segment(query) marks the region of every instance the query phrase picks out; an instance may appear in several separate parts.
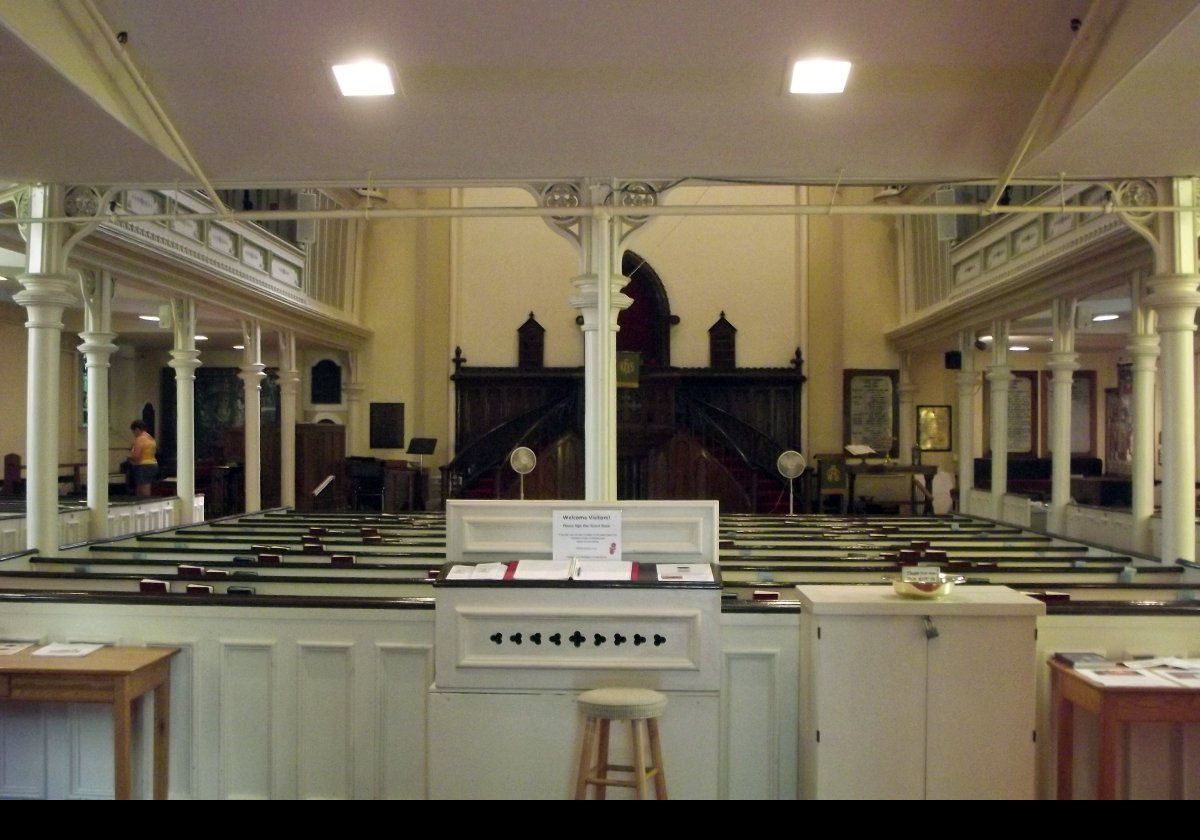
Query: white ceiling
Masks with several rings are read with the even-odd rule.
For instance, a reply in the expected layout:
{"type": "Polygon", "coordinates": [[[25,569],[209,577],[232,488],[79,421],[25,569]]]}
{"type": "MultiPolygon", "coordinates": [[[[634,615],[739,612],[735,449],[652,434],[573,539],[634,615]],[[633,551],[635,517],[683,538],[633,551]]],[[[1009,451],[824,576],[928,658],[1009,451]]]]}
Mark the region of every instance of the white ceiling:
{"type": "MultiPolygon", "coordinates": [[[[207,175],[220,184],[247,185],[535,179],[562,177],[719,177],[820,182],[900,183],[998,177],[1003,172],[1073,41],[1070,20],[1087,16],[1089,0],[528,0],[250,0],[244,3],[167,0],[95,0],[110,28],[128,32],[127,52],[207,175]],[[327,65],[367,53],[393,62],[405,94],[391,99],[343,100],[335,91],[327,65]],[[782,92],[789,61],[818,53],[855,62],[843,96],[797,98],[782,92]]],[[[1140,0],[1103,25],[1096,60],[1074,68],[1079,85],[1056,96],[1054,131],[1035,144],[1018,173],[1022,177],[1191,175],[1200,173],[1200,108],[1195,107],[1200,28],[1197,0],[1140,0]]],[[[79,70],[51,57],[45,39],[13,23],[11,0],[0,0],[0,117],[3,121],[0,180],[167,183],[192,177],[95,103],[79,70]]]]}

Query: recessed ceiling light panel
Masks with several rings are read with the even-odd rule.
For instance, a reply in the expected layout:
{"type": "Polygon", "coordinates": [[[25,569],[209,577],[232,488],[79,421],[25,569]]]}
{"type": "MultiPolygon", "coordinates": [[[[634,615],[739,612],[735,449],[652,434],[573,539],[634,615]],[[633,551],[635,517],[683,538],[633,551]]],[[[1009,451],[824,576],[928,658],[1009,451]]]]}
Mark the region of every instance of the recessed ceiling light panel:
{"type": "Polygon", "coordinates": [[[152,322],[160,322],[160,317],[153,315],[139,315],[138,318],[145,321],[152,322]]]}
{"type": "Polygon", "coordinates": [[[791,94],[834,94],[844,92],[851,66],[849,61],[823,59],[807,59],[795,62],[790,79],[789,90],[791,94]]]}
{"type": "Polygon", "coordinates": [[[1013,345],[1008,348],[1010,352],[1024,352],[1029,351],[1030,347],[1023,345],[1013,345]]]}
{"type": "Polygon", "coordinates": [[[343,96],[354,97],[390,96],[395,94],[395,85],[391,68],[383,62],[365,60],[352,63],[331,65],[334,77],[343,96]]]}
{"type": "Polygon", "coordinates": [[[1117,320],[1121,316],[1118,314],[1099,314],[1092,318],[1093,322],[1105,322],[1117,320]]]}
{"type": "Polygon", "coordinates": [[[195,341],[208,341],[208,336],[198,334],[193,337],[195,341]]]}

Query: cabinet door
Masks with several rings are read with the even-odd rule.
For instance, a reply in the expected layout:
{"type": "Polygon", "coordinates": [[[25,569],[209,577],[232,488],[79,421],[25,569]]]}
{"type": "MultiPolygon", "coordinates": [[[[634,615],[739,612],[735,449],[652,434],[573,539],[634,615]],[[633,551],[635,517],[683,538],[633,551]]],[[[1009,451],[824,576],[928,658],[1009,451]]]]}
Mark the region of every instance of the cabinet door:
{"type": "MultiPolygon", "coordinates": [[[[816,748],[816,797],[821,798],[922,798],[925,794],[926,641],[920,619],[909,616],[820,616],[820,639],[814,642],[815,653],[811,672],[815,696],[815,724],[821,736],[816,748]]],[[[802,737],[815,738],[817,733],[805,732],[802,737]]]]}
{"type": "Polygon", "coordinates": [[[940,635],[928,643],[928,798],[1032,798],[1035,786],[1035,746],[1032,739],[1036,710],[1035,681],[1035,618],[935,617],[934,621],[940,635]]]}

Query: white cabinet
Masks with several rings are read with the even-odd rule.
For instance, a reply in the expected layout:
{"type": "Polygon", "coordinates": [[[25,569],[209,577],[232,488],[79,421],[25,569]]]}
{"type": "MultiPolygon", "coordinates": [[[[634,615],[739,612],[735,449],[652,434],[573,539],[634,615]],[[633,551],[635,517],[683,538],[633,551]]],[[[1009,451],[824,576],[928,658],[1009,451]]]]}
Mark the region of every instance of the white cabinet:
{"type": "Polygon", "coordinates": [[[801,797],[810,798],[1028,798],[1034,796],[1035,650],[1036,618],[1045,611],[1042,603],[1003,587],[958,587],[951,597],[934,601],[901,600],[888,586],[802,586],[797,588],[802,605],[800,689],[801,797]]]}

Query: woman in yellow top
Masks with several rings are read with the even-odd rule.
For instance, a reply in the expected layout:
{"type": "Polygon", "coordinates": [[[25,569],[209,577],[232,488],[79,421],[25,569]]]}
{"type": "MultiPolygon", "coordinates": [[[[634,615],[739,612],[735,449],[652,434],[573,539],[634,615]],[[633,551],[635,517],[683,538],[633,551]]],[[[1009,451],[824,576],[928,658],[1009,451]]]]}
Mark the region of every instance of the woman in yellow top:
{"type": "Polygon", "coordinates": [[[156,458],[157,444],[154,438],[148,433],[146,424],[139,420],[135,420],[129,425],[134,437],[129,459],[131,472],[138,496],[151,496],[151,483],[158,478],[158,464],[156,458]]]}

